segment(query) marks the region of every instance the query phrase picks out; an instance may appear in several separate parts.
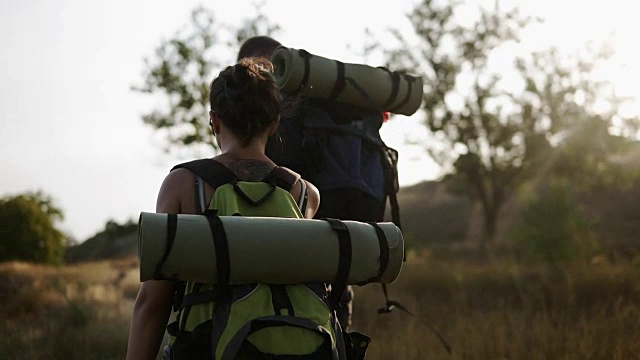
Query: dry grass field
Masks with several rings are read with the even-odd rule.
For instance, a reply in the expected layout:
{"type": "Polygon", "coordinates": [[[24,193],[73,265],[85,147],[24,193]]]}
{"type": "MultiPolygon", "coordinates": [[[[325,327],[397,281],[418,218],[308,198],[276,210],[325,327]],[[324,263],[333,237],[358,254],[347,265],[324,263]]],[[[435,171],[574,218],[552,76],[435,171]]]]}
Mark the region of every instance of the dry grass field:
{"type": "Polygon", "coordinates": [[[397,282],[389,287],[390,297],[407,306],[415,315],[409,315],[397,309],[387,315],[377,315],[376,311],[384,302],[382,291],[374,286],[357,289],[355,307],[354,330],[361,330],[373,338],[367,358],[376,359],[476,359],[480,360],[517,359],[555,360],[582,359],[640,359],[640,268],[629,263],[612,265],[604,261],[587,264],[576,264],[559,267],[541,266],[523,266],[504,260],[489,264],[459,259],[449,260],[423,254],[420,258],[409,261],[397,282]],[[452,354],[447,353],[430,327],[437,329],[452,346],[452,354]]]}
{"type": "Polygon", "coordinates": [[[136,271],[137,261],[133,260],[89,263],[58,268],[54,267],[12,262],[0,264],[0,300],[4,315],[0,325],[0,357],[7,359],[124,359],[131,309],[139,287],[136,271]]]}
{"type": "MultiPolygon", "coordinates": [[[[605,259],[561,266],[523,265],[504,259],[482,262],[469,255],[463,256],[447,251],[430,250],[409,257],[398,280],[388,287],[390,298],[407,306],[415,315],[410,315],[397,309],[387,314],[378,315],[376,310],[385,304],[380,285],[372,284],[356,289],[353,330],[368,334],[372,340],[366,359],[555,359],[616,359],[621,360],[640,359],[640,266],[629,261],[610,262],[605,259]],[[452,354],[448,354],[430,327],[439,331],[453,348],[452,354]]],[[[136,258],[87,263],[58,268],[21,263],[0,263],[0,304],[3,314],[0,326],[0,357],[7,359],[123,359],[126,351],[126,341],[132,305],[139,286],[136,258]]]]}

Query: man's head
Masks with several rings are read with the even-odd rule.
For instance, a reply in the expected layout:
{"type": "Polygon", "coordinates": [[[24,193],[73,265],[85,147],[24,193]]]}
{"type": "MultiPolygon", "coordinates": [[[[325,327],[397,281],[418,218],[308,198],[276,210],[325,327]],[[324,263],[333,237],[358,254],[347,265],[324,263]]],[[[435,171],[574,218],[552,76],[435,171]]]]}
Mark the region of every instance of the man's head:
{"type": "Polygon", "coordinates": [[[282,45],[279,42],[272,38],[267,36],[255,36],[246,40],[241,46],[239,50],[237,60],[249,57],[264,57],[269,59],[276,48],[282,45]]]}

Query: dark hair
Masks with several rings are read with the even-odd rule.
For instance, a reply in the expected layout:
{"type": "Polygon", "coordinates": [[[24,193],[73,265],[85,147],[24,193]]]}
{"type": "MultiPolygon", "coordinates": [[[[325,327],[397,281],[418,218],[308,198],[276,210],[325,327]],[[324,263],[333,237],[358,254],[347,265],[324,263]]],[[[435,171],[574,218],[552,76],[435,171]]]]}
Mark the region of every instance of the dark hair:
{"type": "MultiPolygon", "coordinates": [[[[238,61],[244,58],[255,57],[261,57],[270,59],[273,53],[278,47],[283,46],[280,42],[268,36],[254,36],[244,41],[239,50],[238,55],[238,61]]],[[[283,98],[281,108],[281,116],[284,118],[295,116],[298,112],[302,102],[301,95],[299,94],[291,94],[284,92],[282,94],[283,98]]]]}
{"type": "Polygon", "coordinates": [[[251,57],[261,57],[270,58],[275,49],[282,45],[279,42],[272,38],[267,36],[254,36],[254,37],[247,39],[241,46],[239,50],[237,59],[238,61],[244,58],[251,57]]]}
{"type": "Polygon", "coordinates": [[[209,89],[209,99],[211,110],[215,112],[225,126],[243,141],[246,146],[257,136],[263,133],[269,126],[278,121],[281,111],[282,97],[273,76],[273,64],[265,58],[244,58],[234,65],[226,67],[211,83],[209,89]]]}

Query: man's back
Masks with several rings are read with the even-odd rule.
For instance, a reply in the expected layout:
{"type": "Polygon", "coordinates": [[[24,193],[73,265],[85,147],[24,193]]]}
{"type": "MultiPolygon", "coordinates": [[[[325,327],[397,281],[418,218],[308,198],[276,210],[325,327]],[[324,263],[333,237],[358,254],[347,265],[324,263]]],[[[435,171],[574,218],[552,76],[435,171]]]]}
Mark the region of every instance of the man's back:
{"type": "Polygon", "coordinates": [[[309,98],[303,101],[295,115],[281,120],[278,134],[270,139],[265,152],[276,162],[297,171],[314,183],[320,191],[322,199],[317,217],[333,217],[350,220],[367,221],[382,221],[386,196],[385,189],[385,172],[382,153],[386,147],[378,134],[384,118],[381,113],[327,100],[309,98]],[[341,193],[334,199],[334,193],[341,193]],[[350,204],[344,201],[353,200],[350,204]],[[372,214],[372,205],[375,209],[372,214]]]}

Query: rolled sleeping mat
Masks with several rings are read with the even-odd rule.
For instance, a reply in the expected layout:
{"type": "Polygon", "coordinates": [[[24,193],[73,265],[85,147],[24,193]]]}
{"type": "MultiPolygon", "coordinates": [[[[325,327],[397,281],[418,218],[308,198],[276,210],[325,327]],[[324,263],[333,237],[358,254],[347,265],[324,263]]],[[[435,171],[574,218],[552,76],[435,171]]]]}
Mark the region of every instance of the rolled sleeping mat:
{"type": "Polygon", "coordinates": [[[175,215],[142,212],[139,219],[138,236],[138,251],[141,281],[153,279],[172,279],[208,283],[220,283],[219,276],[227,266],[228,276],[227,282],[232,285],[253,283],[292,284],[311,282],[333,283],[336,279],[339,267],[345,268],[346,283],[362,285],[370,282],[391,283],[398,277],[403,262],[404,244],[401,232],[394,223],[368,223],[353,221],[340,221],[347,230],[351,245],[348,251],[344,250],[345,238],[327,220],[265,217],[215,216],[181,214],[175,215]],[[225,246],[220,247],[219,243],[222,238],[226,238],[228,256],[224,256],[225,246]]]}
{"type": "Polygon", "coordinates": [[[411,115],[417,111],[422,103],[423,91],[423,85],[422,78],[388,70],[382,67],[374,67],[362,64],[345,63],[311,54],[304,50],[289,48],[282,46],[274,51],[271,60],[274,65],[276,81],[280,89],[293,93],[299,92],[305,96],[332,100],[366,108],[382,110],[397,114],[411,115]]]}

